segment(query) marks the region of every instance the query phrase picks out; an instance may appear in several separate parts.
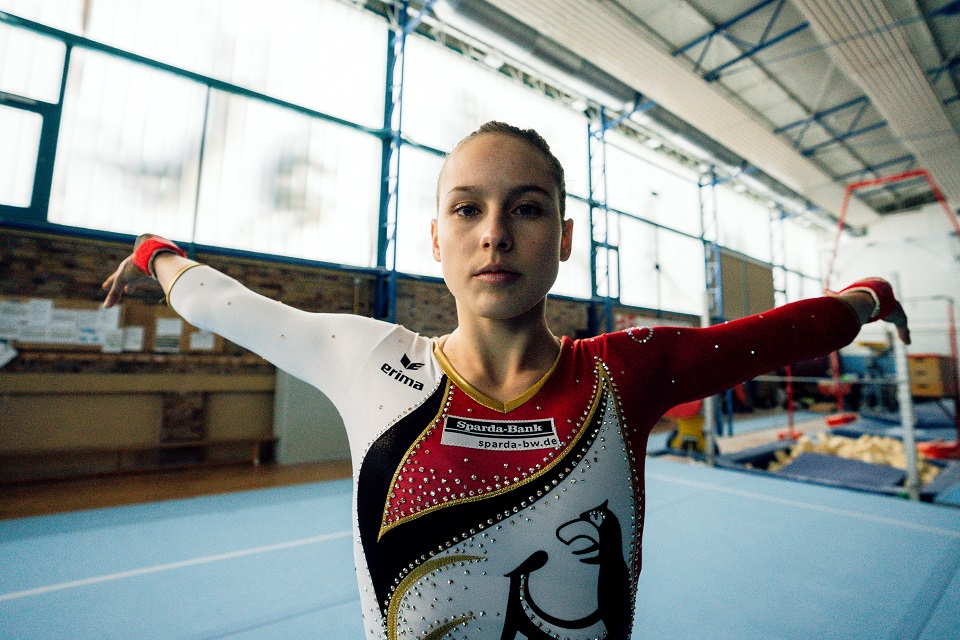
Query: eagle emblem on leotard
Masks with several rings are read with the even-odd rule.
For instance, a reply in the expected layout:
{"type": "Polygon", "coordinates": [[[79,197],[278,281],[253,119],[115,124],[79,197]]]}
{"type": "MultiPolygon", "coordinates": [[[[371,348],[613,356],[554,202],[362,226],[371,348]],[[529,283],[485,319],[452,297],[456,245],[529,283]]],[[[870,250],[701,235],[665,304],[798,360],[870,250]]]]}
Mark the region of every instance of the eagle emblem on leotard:
{"type": "Polygon", "coordinates": [[[578,619],[563,619],[544,610],[535,601],[529,590],[530,575],[547,564],[549,558],[547,552],[540,550],[533,553],[516,568],[506,575],[510,580],[509,593],[502,640],[515,640],[519,633],[529,640],[553,640],[556,636],[542,630],[544,623],[555,629],[569,630],[584,629],[602,621],[607,631],[606,640],[625,640],[629,638],[631,611],[629,570],[623,556],[620,522],[605,502],[582,513],[579,517],[565,523],[556,529],[555,534],[582,563],[598,565],[597,588],[597,608],[593,613],[578,619]]]}

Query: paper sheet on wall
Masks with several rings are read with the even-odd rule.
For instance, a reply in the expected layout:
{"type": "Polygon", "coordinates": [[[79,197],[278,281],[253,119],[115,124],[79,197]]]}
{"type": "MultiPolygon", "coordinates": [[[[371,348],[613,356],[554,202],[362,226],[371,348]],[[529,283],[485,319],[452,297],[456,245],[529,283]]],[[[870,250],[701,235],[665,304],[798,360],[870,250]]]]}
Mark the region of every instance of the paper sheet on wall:
{"type": "Polygon", "coordinates": [[[25,302],[9,301],[0,301],[0,340],[18,340],[20,337],[21,327],[26,324],[29,316],[29,305],[25,302]]]}
{"type": "Polygon", "coordinates": [[[17,340],[24,342],[50,342],[50,332],[53,319],[53,299],[31,299],[26,304],[23,321],[19,326],[17,340]]]}
{"type": "Polygon", "coordinates": [[[128,326],[123,329],[124,337],[123,351],[142,351],[144,346],[144,341],[145,329],[141,326],[128,326]]]}
{"type": "Polygon", "coordinates": [[[210,332],[201,330],[191,334],[189,343],[191,351],[212,351],[215,347],[215,334],[210,332]]]}
{"type": "Polygon", "coordinates": [[[114,354],[123,352],[124,342],[124,331],[121,329],[113,329],[101,332],[102,348],[102,353],[112,353],[114,354]]]}
{"type": "Polygon", "coordinates": [[[97,326],[98,311],[90,310],[76,310],[77,330],[77,340],[78,344],[87,345],[95,345],[101,342],[97,326]]]}
{"type": "Polygon", "coordinates": [[[54,304],[52,299],[31,299],[28,303],[28,313],[29,311],[28,323],[35,325],[49,325],[53,318],[54,304]]]}
{"type": "Polygon", "coordinates": [[[14,359],[18,355],[18,351],[8,343],[0,341],[0,369],[14,359]]]}
{"type": "Polygon", "coordinates": [[[79,323],[78,312],[73,310],[54,309],[51,314],[47,332],[47,341],[54,344],[75,344],[79,343],[79,323]]]}
{"type": "Polygon", "coordinates": [[[0,340],[65,345],[100,345],[103,341],[103,333],[120,329],[121,307],[91,309],[57,308],[54,300],[37,298],[26,301],[5,300],[0,302],[0,340]]]}
{"type": "Polygon", "coordinates": [[[183,321],[179,318],[157,318],[156,323],[155,340],[154,351],[164,353],[178,353],[180,350],[180,342],[183,326],[183,321]]]}

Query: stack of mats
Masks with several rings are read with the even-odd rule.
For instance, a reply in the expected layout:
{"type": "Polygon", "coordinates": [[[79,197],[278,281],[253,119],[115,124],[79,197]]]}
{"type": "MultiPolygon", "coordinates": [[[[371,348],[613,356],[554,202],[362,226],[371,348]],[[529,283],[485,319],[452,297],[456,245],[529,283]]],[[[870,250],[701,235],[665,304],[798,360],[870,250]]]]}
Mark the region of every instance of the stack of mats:
{"type": "MultiPolygon", "coordinates": [[[[947,408],[936,402],[926,402],[914,405],[914,419],[915,437],[918,442],[941,440],[948,441],[955,441],[958,434],[954,417],[947,408]]],[[[865,434],[902,438],[903,434],[900,414],[892,412],[861,414],[858,420],[834,429],[832,434],[855,438],[865,434]]]]}
{"type": "Polygon", "coordinates": [[[810,481],[837,486],[857,488],[877,492],[886,492],[889,488],[902,487],[907,474],[902,470],[885,465],[869,463],[816,452],[804,452],[774,474],[802,481],[810,481]]]}

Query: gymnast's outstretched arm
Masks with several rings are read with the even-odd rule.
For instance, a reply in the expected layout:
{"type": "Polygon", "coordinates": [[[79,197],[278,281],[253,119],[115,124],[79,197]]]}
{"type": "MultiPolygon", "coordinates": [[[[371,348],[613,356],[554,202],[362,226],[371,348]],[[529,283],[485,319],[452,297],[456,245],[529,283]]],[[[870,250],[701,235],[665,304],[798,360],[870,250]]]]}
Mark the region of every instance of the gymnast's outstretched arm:
{"type": "Polygon", "coordinates": [[[215,333],[261,356],[279,368],[320,389],[338,406],[350,392],[358,364],[396,327],[388,323],[349,314],[312,313],[293,308],[249,290],[237,281],[214,269],[186,258],[174,244],[162,239],[141,236],[133,254],[124,260],[102,286],[107,292],[104,307],[114,306],[142,281],[153,275],[162,287],[172,307],[186,320],[195,326],[215,333]],[[143,244],[152,240],[152,245],[143,244]]]}

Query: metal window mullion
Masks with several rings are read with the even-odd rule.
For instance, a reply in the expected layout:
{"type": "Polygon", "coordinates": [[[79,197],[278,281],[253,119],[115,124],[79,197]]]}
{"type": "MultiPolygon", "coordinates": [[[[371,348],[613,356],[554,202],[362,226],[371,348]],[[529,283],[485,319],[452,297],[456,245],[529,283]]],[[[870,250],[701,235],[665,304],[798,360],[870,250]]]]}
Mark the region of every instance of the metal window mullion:
{"type": "Polygon", "coordinates": [[[396,268],[396,240],[400,167],[399,156],[402,134],[402,98],[404,55],[406,34],[408,1],[403,0],[398,9],[397,22],[391,29],[388,42],[384,114],[382,140],[381,182],[377,247],[377,267],[379,272],[374,303],[376,317],[391,322],[396,322],[397,273],[396,268]]]}
{"type": "Polygon", "coordinates": [[[715,168],[711,167],[709,173],[703,175],[700,180],[698,193],[700,203],[702,239],[704,248],[706,291],[706,314],[711,323],[722,322],[723,310],[720,261],[720,249],[718,231],[717,209],[715,188],[716,182],[715,168]]]}
{"type": "MultiPolygon", "coordinates": [[[[603,331],[610,332],[613,328],[613,293],[614,285],[619,294],[619,263],[617,266],[617,284],[613,282],[611,276],[611,260],[615,259],[619,262],[619,251],[610,244],[610,220],[611,212],[607,203],[606,146],[605,136],[607,125],[605,110],[601,107],[599,114],[599,125],[595,127],[589,126],[588,155],[589,168],[588,175],[588,192],[590,204],[591,227],[590,231],[591,249],[591,266],[592,300],[603,303],[604,317],[603,331]],[[597,240],[596,226],[601,218],[603,222],[603,240],[597,240]],[[600,251],[603,251],[603,274],[599,273],[600,251]],[[601,284],[605,284],[606,290],[602,296],[600,290],[601,284]]],[[[594,320],[590,329],[596,334],[601,329],[594,320]]]]}
{"type": "Polygon", "coordinates": [[[71,58],[72,46],[66,42],[58,101],[55,105],[39,104],[37,112],[43,117],[30,206],[27,211],[30,219],[46,222],[48,218],[59,132],[71,58]]]}

